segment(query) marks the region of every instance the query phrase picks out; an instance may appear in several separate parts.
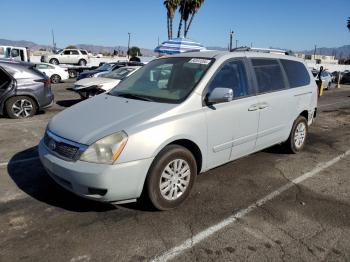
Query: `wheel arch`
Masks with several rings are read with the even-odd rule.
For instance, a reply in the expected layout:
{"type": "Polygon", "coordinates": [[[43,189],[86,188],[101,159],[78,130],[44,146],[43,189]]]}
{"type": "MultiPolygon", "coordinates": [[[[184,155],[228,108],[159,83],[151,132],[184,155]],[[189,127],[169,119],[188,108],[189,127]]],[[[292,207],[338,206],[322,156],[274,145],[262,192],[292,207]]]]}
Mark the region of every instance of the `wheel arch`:
{"type": "Polygon", "coordinates": [[[194,142],[188,139],[177,139],[179,140],[175,140],[172,142],[167,144],[165,147],[171,145],[177,145],[182,146],[191,152],[194,157],[196,161],[197,167],[197,174],[199,174],[202,168],[203,160],[203,156],[201,150],[198,145],[194,142]]]}
{"type": "Polygon", "coordinates": [[[308,110],[303,110],[298,116],[298,117],[301,116],[305,117],[305,118],[307,121],[308,123],[309,119],[309,114],[308,110]]]}
{"type": "Polygon", "coordinates": [[[21,96],[25,96],[31,98],[35,103],[37,107],[37,110],[40,110],[40,106],[37,99],[34,95],[25,93],[21,94],[23,93],[18,93],[16,94],[12,94],[12,95],[7,97],[3,102],[2,107],[2,111],[5,112],[4,108],[6,104],[7,101],[11,98],[21,96]]]}

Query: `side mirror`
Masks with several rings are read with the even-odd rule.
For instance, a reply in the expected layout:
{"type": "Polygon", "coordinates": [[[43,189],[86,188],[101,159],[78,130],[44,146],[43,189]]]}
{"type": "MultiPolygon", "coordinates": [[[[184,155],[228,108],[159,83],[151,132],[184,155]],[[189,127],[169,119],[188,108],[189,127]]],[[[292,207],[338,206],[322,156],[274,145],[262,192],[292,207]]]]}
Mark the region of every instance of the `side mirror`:
{"type": "Polygon", "coordinates": [[[220,103],[229,102],[233,100],[233,90],[229,88],[217,87],[212,92],[207,95],[207,103],[210,104],[220,103]]]}

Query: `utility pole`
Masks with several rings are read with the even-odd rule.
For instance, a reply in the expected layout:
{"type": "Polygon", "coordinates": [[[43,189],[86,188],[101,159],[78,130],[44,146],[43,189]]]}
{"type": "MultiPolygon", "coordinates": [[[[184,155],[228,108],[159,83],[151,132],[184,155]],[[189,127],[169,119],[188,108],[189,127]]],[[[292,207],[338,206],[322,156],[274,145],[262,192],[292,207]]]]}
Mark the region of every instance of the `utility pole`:
{"type": "Polygon", "coordinates": [[[231,31],[230,29],[230,40],[229,51],[233,50],[232,49],[232,44],[234,31],[231,31]]]}
{"type": "Polygon", "coordinates": [[[316,60],[316,53],[317,45],[315,45],[314,48],[314,60],[316,60]]]}
{"type": "Polygon", "coordinates": [[[129,60],[129,56],[130,42],[130,37],[131,33],[129,31],[128,33],[128,46],[127,53],[127,57],[129,60]]]}
{"type": "Polygon", "coordinates": [[[53,28],[51,31],[52,35],[53,49],[53,51],[56,51],[56,44],[55,41],[53,28]]]}

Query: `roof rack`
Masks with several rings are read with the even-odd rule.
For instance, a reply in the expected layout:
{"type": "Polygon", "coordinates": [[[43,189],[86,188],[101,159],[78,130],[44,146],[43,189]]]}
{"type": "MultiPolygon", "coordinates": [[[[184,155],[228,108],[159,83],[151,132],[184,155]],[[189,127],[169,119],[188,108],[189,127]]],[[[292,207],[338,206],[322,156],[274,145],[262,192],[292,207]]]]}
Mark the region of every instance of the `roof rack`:
{"type": "Polygon", "coordinates": [[[239,47],[232,49],[231,48],[231,52],[244,51],[250,51],[257,52],[268,53],[277,54],[290,55],[290,52],[289,52],[285,50],[280,49],[262,48],[253,48],[245,46],[241,46],[243,47],[239,47]]]}

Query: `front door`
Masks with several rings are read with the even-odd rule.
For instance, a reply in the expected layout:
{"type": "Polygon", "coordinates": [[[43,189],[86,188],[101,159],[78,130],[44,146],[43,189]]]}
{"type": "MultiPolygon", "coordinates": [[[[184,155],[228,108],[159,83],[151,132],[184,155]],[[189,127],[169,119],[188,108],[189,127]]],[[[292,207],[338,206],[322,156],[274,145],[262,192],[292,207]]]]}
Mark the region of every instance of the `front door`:
{"type": "Polygon", "coordinates": [[[254,150],[257,134],[259,115],[257,108],[257,101],[252,86],[248,80],[244,59],[234,59],[226,62],[218,70],[211,81],[208,87],[208,94],[216,88],[221,87],[233,89],[234,99],[229,102],[206,106],[206,111],[208,139],[208,164],[207,168],[211,168],[225,163],[229,161],[250,153],[254,150]]]}

